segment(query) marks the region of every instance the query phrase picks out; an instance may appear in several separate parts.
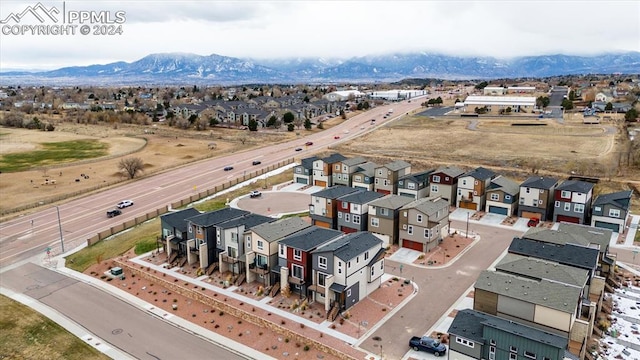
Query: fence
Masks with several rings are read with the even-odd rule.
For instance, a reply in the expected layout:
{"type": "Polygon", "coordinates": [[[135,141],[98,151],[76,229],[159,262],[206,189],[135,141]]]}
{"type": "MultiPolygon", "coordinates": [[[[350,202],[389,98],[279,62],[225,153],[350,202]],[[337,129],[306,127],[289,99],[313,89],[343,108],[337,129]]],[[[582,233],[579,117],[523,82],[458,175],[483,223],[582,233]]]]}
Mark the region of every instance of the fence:
{"type": "MultiPolygon", "coordinates": [[[[243,182],[262,175],[279,168],[293,163],[295,159],[291,158],[246,174],[241,177],[236,178],[210,189],[205,190],[175,202],[171,203],[171,208],[180,208],[213,195],[221,191],[243,182]]],[[[135,226],[168,212],[169,208],[165,206],[146,214],[112,227],[111,228],[100,232],[87,240],[87,245],[90,246],[117,233],[135,226]]]]}

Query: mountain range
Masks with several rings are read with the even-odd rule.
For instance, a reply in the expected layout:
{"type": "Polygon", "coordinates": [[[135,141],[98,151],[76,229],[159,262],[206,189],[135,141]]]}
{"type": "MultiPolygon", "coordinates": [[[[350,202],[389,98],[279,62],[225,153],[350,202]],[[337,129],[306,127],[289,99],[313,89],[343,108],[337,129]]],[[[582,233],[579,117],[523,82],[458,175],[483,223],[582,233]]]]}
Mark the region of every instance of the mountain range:
{"type": "Polygon", "coordinates": [[[432,54],[422,52],[356,57],[345,59],[306,58],[286,59],[243,59],[212,54],[207,56],[185,53],[168,53],[152,54],[131,63],[123,61],[100,65],[66,67],[51,71],[31,72],[9,71],[0,73],[0,82],[5,85],[14,84],[35,84],[76,85],[80,84],[103,85],[133,85],[212,84],[229,85],[255,83],[280,83],[392,82],[407,78],[480,79],[535,77],[584,74],[640,73],[640,52],[610,53],[592,56],[550,55],[521,57],[512,59],[501,59],[490,57],[466,57],[432,54]]]}

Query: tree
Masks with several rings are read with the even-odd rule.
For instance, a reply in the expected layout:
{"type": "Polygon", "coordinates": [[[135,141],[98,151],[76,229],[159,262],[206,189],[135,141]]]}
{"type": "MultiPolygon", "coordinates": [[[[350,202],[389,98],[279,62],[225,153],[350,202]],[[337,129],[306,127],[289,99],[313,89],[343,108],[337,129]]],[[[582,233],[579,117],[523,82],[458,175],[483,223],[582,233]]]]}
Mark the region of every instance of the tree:
{"type": "Polygon", "coordinates": [[[283,119],[284,123],[285,123],[289,124],[293,122],[295,118],[294,114],[290,112],[288,112],[283,115],[283,119]]]}
{"type": "Polygon", "coordinates": [[[613,104],[611,102],[607,102],[607,104],[606,104],[604,109],[605,111],[609,111],[613,110],[613,104]]]}
{"type": "Polygon", "coordinates": [[[294,124],[290,123],[288,124],[287,125],[287,129],[289,132],[293,132],[294,130],[294,124]]]}
{"type": "Polygon", "coordinates": [[[250,131],[257,131],[258,126],[258,122],[254,119],[251,119],[248,124],[248,127],[250,131]]]}
{"type": "Polygon", "coordinates": [[[539,108],[546,108],[549,104],[550,100],[549,97],[543,96],[538,96],[540,97],[536,98],[536,106],[539,108]]]}
{"type": "Polygon", "coordinates": [[[562,106],[565,110],[569,110],[573,109],[573,103],[568,99],[564,99],[561,104],[562,106]]]}
{"type": "Polygon", "coordinates": [[[569,100],[574,101],[576,100],[576,94],[574,90],[571,90],[569,93],[569,100]]]}
{"type": "Polygon", "coordinates": [[[276,120],[277,122],[277,117],[273,115],[268,119],[266,126],[269,127],[275,126],[276,120]]]}
{"type": "Polygon", "coordinates": [[[484,81],[480,83],[475,86],[475,90],[476,89],[480,90],[485,88],[489,84],[485,81],[484,81]]]}
{"type": "Polygon", "coordinates": [[[304,102],[309,103],[310,101],[310,100],[308,96],[305,96],[303,100],[304,102]]]}
{"type": "Polygon", "coordinates": [[[634,121],[638,116],[638,111],[634,108],[632,108],[626,112],[625,115],[625,121],[629,122],[634,121]]]}
{"type": "Polygon", "coordinates": [[[363,108],[366,110],[368,110],[370,107],[370,105],[368,101],[365,101],[363,104],[363,108]]]}
{"type": "Polygon", "coordinates": [[[309,119],[305,119],[304,124],[305,129],[307,130],[311,130],[312,126],[312,124],[310,120],[309,119]]]}
{"type": "Polygon", "coordinates": [[[144,170],[144,164],[141,158],[135,157],[128,158],[124,158],[120,161],[118,165],[120,170],[125,172],[129,178],[129,179],[133,179],[138,173],[144,170]]]}
{"type": "Polygon", "coordinates": [[[299,130],[303,125],[304,124],[302,120],[300,119],[296,119],[293,123],[299,130]]]}

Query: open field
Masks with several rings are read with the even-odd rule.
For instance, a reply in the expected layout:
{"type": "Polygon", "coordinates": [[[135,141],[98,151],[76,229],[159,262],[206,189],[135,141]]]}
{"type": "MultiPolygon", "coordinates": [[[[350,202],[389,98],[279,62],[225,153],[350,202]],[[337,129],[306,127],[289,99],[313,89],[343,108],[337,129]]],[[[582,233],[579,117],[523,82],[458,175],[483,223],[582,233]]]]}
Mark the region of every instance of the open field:
{"type": "Polygon", "coordinates": [[[9,360],[16,359],[56,359],[77,360],[91,359],[100,360],[109,358],[87,344],[54,322],[28,307],[21,304],[0,294],[0,358],[9,360]]]}

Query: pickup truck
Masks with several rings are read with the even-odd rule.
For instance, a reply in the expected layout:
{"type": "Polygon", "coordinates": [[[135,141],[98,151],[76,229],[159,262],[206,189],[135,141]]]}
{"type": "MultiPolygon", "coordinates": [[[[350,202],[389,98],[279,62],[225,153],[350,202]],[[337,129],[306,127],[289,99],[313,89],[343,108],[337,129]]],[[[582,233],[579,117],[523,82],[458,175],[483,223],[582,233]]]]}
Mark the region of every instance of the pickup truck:
{"type": "Polygon", "coordinates": [[[414,336],[409,340],[409,345],[413,350],[417,351],[421,351],[433,353],[436,357],[442,355],[446,353],[446,346],[442,344],[437,340],[424,336],[422,337],[414,336]]]}

